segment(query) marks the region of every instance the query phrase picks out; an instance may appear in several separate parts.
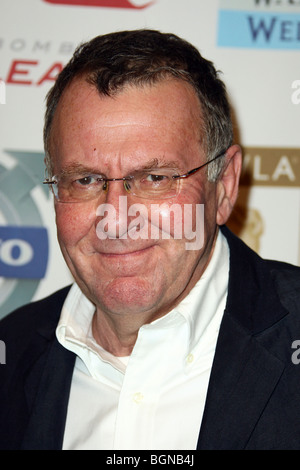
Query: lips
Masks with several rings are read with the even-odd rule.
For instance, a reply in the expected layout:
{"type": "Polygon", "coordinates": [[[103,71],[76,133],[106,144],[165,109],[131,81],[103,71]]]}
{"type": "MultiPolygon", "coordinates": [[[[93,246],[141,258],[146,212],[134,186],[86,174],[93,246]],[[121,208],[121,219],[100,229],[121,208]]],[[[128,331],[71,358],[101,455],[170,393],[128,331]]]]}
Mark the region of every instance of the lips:
{"type": "Polygon", "coordinates": [[[142,247],[137,249],[132,250],[126,249],[126,247],[123,248],[125,249],[119,250],[103,250],[99,252],[98,253],[106,257],[121,257],[132,256],[136,256],[144,254],[155,247],[155,245],[151,245],[151,246],[142,247]]]}

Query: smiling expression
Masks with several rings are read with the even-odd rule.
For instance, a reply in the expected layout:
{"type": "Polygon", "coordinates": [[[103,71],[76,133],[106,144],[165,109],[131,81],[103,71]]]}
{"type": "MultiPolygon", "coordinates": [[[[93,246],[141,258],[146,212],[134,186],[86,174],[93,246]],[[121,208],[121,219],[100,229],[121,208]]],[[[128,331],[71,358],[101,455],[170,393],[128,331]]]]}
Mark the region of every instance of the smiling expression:
{"type": "MultiPolygon", "coordinates": [[[[216,223],[218,208],[218,185],[207,181],[205,170],[201,171],[184,181],[180,194],[164,202],[169,205],[204,204],[204,224],[205,238],[203,247],[199,250],[186,251],[186,239],[144,239],[120,238],[100,240],[96,233],[96,228],[99,221],[96,211],[100,203],[112,204],[118,213],[119,196],[128,196],[128,205],[135,203],[149,204],[162,201],[141,200],[127,193],[121,180],[109,183],[109,191],[100,199],[77,203],[55,203],[58,238],[63,255],[76,281],[87,296],[101,311],[111,315],[121,315],[125,312],[144,316],[150,321],[170,311],[190,290],[201,276],[211,255],[217,231],[216,223]]],[[[50,136],[50,151],[55,175],[70,171],[77,167],[84,168],[92,173],[102,174],[109,178],[118,178],[147,167],[154,160],[165,166],[176,166],[180,172],[185,172],[204,163],[206,158],[201,142],[201,111],[199,101],[192,87],[181,80],[171,79],[139,87],[128,86],[111,97],[100,95],[96,89],[82,79],[75,79],[64,92],[55,112],[50,136]]]]}

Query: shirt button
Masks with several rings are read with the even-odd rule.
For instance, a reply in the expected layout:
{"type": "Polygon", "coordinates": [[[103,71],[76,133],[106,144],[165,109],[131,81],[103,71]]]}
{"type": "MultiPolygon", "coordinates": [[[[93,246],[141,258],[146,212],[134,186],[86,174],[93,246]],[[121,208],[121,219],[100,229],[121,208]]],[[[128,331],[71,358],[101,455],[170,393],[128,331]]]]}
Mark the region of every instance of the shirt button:
{"type": "Polygon", "coordinates": [[[187,363],[190,364],[194,361],[194,355],[193,354],[189,354],[187,357],[187,363]]]}
{"type": "Polygon", "coordinates": [[[133,395],[133,400],[136,404],[140,404],[142,401],[144,397],[142,393],[140,392],[138,392],[133,395]]]}

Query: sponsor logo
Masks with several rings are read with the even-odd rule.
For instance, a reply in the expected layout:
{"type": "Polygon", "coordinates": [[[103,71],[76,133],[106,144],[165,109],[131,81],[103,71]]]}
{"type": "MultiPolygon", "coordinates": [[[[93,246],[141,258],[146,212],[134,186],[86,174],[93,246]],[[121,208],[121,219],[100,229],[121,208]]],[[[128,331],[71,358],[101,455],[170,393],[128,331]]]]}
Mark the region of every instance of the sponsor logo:
{"type": "Polygon", "coordinates": [[[143,9],[149,6],[154,3],[154,0],[151,1],[147,0],[87,0],[43,0],[48,3],[59,5],[81,6],[102,7],[116,8],[137,9],[143,9]]]}
{"type": "Polygon", "coordinates": [[[7,84],[28,85],[35,85],[39,86],[49,81],[54,82],[58,74],[63,68],[63,64],[59,62],[53,64],[39,77],[35,80],[31,77],[36,68],[39,64],[39,61],[35,60],[13,60],[9,71],[7,77],[6,82],[7,84]]]}
{"type": "MultiPolygon", "coordinates": [[[[294,188],[297,192],[300,185],[300,148],[275,148],[253,147],[245,147],[243,150],[244,157],[242,173],[240,183],[240,190],[239,197],[228,222],[227,226],[235,233],[249,246],[259,254],[264,242],[263,238],[268,236],[268,230],[267,215],[262,209],[266,203],[261,204],[257,202],[252,206],[253,202],[249,201],[249,196],[252,189],[261,187],[268,188],[294,188]]],[[[295,229],[298,234],[298,228],[299,210],[295,204],[295,229]]],[[[270,211],[274,210],[272,205],[270,211]]],[[[290,214],[293,209],[290,209],[290,214]]]]}
{"type": "Polygon", "coordinates": [[[49,191],[40,183],[43,179],[44,167],[43,161],[44,155],[41,153],[13,151],[4,151],[10,163],[9,167],[0,166],[0,214],[1,218],[0,233],[0,318],[19,306],[30,301],[36,291],[41,279],[45,274],[48,262],[48,236],[47,231],[43,226],[43,222],[32,191],[39,185],[49,198],[49,191]]]}
{"type": "Polygon", "coordinates": [[[254,185],[259,186],[300,187],[300,148],[268,148],[248,147],[244,149],[244,157],[243,170],[241,178],[241,185],[247,186],[254,185]]]}
{"type": "Polygon", "coordinates": [[[28,227],[6,226],[0,226],[0,276],[8,278],[20,278],[39,279],[44,277],[46,269],[48,256],[48,240],[47,229],[40,227],[28,227]]]}
{"type": "Polygon", "coordinates": [[[52,85],[63,68],[66,62],[76,48],[76,42],[64,41],[57,44],[55,41],[46,39],[42,40],[36,39],[32,40],[24,37],[18,37],[10,39],[0,37],[0,52],[6,54],[11,58],[2,74],[0,82],[0,102],[3,102],[5,98],[5,86],[35,86],[52,85]],[[46,57],[52,54],[60,55],[60,60],[52,61],[46,57]]]}
{"type": "Polygon", "coordinates": [[[273,49],[300,49],[300,1],[296,0],[295,1],[249,0],[238,1],[234,0],[220,0],[219,20],[218,29],[218,38],[217,42],[219,46],[226,47],[273,49]]]}

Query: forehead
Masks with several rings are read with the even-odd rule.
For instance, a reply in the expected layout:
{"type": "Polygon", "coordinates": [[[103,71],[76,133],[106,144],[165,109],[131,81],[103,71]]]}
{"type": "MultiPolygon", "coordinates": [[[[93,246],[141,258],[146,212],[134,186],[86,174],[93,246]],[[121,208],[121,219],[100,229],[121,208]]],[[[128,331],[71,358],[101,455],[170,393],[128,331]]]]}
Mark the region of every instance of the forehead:
{"type": "Polygon", "coordinates": [[[96,159],[127,158],[165,158],[180,158],[200,147],[202,123],[200,102],[192,86],[182,80],[172,79],[164,80],[153,85],[133,86],[126,87],[111,97],[100,95],[96,88],[82,79],[77,79],[72,82],[62,95],[54,115],[50,137],[50,152],[53,160],[70,159],[80,160],[92,158],[96,159]]]}

